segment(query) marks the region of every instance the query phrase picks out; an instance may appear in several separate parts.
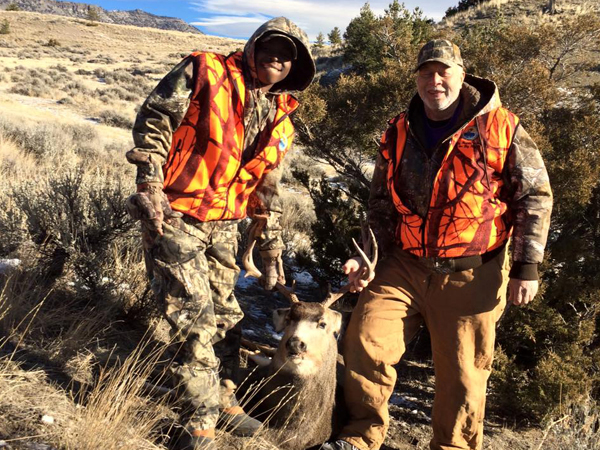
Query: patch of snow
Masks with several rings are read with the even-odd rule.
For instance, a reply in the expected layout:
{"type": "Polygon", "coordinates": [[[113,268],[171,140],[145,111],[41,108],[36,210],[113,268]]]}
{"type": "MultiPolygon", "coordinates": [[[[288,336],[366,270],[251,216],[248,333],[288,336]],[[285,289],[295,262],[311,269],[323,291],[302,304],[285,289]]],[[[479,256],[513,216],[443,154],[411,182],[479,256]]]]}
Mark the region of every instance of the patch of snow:
{"type": "Polygon", "coordinates": [[[422,406],[418,404],[418,399],[414,397],[404,396],[394,392],[390,399],[390,403],[399,407],[407,409],[410,414],[416,416],[420,419],[424,421],[430,423],[432,419],[422,410],[422,406]]]}
{"type": "Polygon", "coordinates": [[[272,324],[268,323],[265,326],[266,329],[271,337],[277,341],[280,341],[283,336],[283,332],[276,332],[272,324]]]}
{"type": "Polygon", "coordinates": [[[393,394],[389,401],[392,404],[399,406],[410,408],[415,408],[416,404],[412,400],[397,393],[393,393],[393,394]]]}
{"type": "Polygon", "coordinates": [[[0,259],[0,274],[7,273],[8,271],[17,267],[21,264],[21,260],[17,259],[0,259]]]}
{"type": "Polygon", "coordinates": [[[41,418],[41,422],[45,424],[51,425],[55,423],[55,420],[53,416],[49,415],[43,415],[41,418]]]}
{"type": "Polygon", "coordinates": [[[237,283],[237,287],[240,288],[247,288],[254,285],[257,285],[257,281],[255,278],[251,277],[245,278],[246,271],[242,269],[237,283]]]}
{"type": "Polygon", "coordinates": [[[309,272],[303,271],[304,272],[299,272],[294,274],[294,278],[296,282],[296,283],[306,285],[312,285],[316,286],[317,284],[309,272]]]}

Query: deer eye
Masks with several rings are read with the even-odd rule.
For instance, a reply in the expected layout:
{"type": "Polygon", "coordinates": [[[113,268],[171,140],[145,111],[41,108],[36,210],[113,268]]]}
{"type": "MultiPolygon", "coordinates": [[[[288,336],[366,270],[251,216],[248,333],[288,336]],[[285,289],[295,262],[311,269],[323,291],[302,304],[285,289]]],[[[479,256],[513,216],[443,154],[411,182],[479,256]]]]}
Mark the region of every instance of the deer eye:
{"type": "Polygon", "coordinates": [[[325,329],[327,325],[325,322],[320,322],[318,325],[319,328],[321,329],[325,329]]]}

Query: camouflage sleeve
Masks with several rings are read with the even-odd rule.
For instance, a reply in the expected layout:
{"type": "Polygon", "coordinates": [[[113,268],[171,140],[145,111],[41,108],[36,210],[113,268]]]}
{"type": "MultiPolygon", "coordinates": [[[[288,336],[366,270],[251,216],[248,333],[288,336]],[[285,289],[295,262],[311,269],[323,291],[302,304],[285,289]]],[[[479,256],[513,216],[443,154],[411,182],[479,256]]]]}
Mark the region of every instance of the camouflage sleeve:
{"type": "Polygon", "coordinates": [[[509,189],[509,196],[507,201],[513,225],[512,242],[512,254],[513,264],[509,277],[527,280],[537,279],[537,265],[542,262],[549,228],[553,199],[548,176],[542,157],[536,145],[526,131],[519,125],[516,130],[505,167],[505,179],[509,189]]]}
{"type": "Polygon", "coordinates": [[[282,229],[280,221],[283,210],[279,184],[283,170],[282,165],[278,167],[264,176],[253,193],[251,194],[248,205],[248,216],[254,220],[261,220],[264,222],[260,228],[260,232],[258,236],[258,247],[262,256],[274,256],[280,253],[285,247],[282,237],[282,229]]]}
{"type": "Polygon", "coordinates": [[[136,184],[152,182],[163,182],[162,166],[167,156],[171,146],[173,132],[181,123],[188,109],[191,97],[198,83],[195,76],[196,59],[188,56],[161,80],[145,101],[137,115],[133,130],[133,138],[135,147],[127,152],[126,157],[130,163],[136,164],[137,168],[136,184]]]}
{"type": "Polygon", "coordinates": [[[388,161],[379,153],[377,157],[372,179],[368,204],[368,222],[375,235],[379,246],[380,260],[384,258],[393,247],[395,239],[395,232],[398,221],[398,214],[388,189],[387,180],[388,161]]]}

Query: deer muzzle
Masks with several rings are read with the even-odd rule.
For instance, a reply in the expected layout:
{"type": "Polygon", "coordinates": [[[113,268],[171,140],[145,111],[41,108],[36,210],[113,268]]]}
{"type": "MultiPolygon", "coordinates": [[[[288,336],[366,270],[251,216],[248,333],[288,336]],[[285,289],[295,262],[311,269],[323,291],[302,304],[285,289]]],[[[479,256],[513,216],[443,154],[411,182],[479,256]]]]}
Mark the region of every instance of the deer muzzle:
{"type": "Polygon", "coordinates": [[[307,348],[306,343],[296,336],[293,336],[289,339],[288,339],[285,345],[287,351],[290,356],[298,356],[306,352],[307,348]]]}

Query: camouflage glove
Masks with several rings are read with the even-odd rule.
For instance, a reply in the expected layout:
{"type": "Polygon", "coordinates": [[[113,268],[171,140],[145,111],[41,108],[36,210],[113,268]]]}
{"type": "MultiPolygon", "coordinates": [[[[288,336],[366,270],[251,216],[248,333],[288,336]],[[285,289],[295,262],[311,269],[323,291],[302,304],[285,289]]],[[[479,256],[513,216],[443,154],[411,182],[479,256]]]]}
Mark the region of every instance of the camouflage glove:
{"type": "Polygon", "coordinates": [[[260,251],[263,265],[263,280],[261,283],[264,289],[269,291],[273,289],[277,282],[285,285],[285,277],[283,267],[283,262],[281,257],[282,249],[273,249],[275,250],[260,251]]]}
{"type": "Polygon", "coordinates": [[[163,236],[163,222],[168,220],[169,218],[182,217],[181,213],[173,211],[166,196],[163,191],[161,185],[157,183],[146,183],[138,185],[138,193],[130,196],[127,200],[127,211],[134,220],[141,220],[143,225],[151,230],[163,236]]]}

